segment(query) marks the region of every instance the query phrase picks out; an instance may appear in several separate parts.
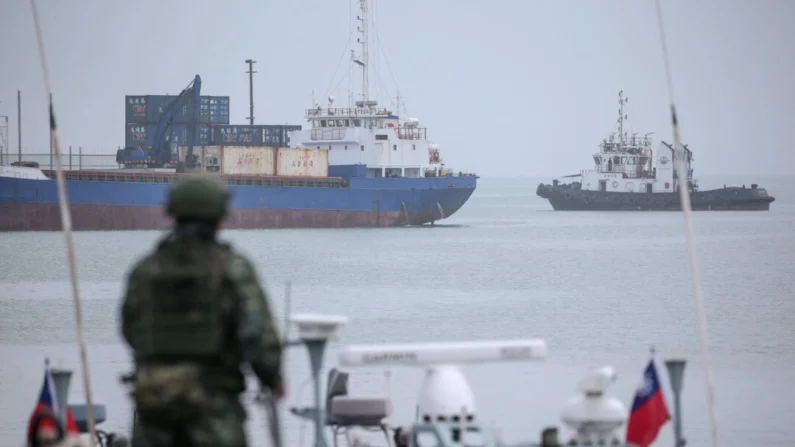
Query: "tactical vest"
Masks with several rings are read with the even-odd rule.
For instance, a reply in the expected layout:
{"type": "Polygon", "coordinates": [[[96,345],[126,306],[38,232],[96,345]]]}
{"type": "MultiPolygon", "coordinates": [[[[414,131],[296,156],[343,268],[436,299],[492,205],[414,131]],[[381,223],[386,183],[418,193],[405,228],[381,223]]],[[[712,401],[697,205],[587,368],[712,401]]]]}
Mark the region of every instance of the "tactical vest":
{"type": "Polygon", "coordinates": [[[228,252],[223,247],[213,244],[192,244],[185,246],[178,243],[173,246],[160,247],[147,263],[147,274],[138,288],[138,321],[133,345],[136,357],[141,360],[175,359],[180,360],[218,358],[223,352],[228,336],[228,324],[224,307],[224,283],[228,252]]]}

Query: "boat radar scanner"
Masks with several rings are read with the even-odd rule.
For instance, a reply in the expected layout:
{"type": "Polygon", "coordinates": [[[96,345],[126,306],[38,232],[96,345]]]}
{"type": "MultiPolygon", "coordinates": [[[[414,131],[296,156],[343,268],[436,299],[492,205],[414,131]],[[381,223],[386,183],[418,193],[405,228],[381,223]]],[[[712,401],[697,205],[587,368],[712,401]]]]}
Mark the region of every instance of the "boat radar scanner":
{"type": "Polygon", "coordinates": [[[479,341],[436,343],[391,344],[369,345],[351,345],[343,348],[339,356],[339,365],[352,367],[363,366],[375,367],[392,366],[417,366],[426,368],[426,373],[420,391],[418,406],[419,417],[426,423],[461,420],[474,421],[476,412],[474,395],[465,377],[457,365],[465,364],[538,360],[546,357],[546,346],[544,340],[534,339],[525,340],[479,341]]]}
{"type": "Polygon", "coordinates": [[[627,420],[627,411],[623,403],[616,398],[605,396],[605,392],[611,383],[615,381],[617,375],[614,369],[608,365],[591,371],[578,383],[578,389],[582,394],[571,399],[564,408],[562,412],[562,421],[575,432],[571,443],[578,444],[620,444],[620,437],[615,433],[627,420]]]}
{"type": "Polygon", "coordinates": [[[297,326],[299,338],[303,341],[323,341],[336,338],[340,327],[348,323],[348,318],[344,316],[302,313],[304,314],[294,314],[290,316],[290,321],[297,326]]]}

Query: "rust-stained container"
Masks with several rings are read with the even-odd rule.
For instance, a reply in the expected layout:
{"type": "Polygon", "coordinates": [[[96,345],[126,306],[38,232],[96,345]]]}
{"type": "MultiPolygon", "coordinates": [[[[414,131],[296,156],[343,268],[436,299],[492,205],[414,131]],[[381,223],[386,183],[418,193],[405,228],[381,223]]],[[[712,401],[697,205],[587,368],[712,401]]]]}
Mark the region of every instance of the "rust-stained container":
{"type": "Polygon", "coordinates": [[[328,150],[324,149],[284,148],[278,148],[276,154],[276,176],[328,177],[328,150]]]}
{"type": "MultiPolygon", "coordinates": [[[[198,157],[198,161],[201,168],[200,172],[211,173],[221,173],[221,168],[222,152],[220,146],[194,146],[193,154],[198,157]]],[[[179,160],[184,162],[187,152],[187,147],[178,147],[179,160]]]]}
{"type": "Polygon", "coordinates": [[[221,164],[222,156],[221,147],[217,146],[202,146],[200,158],[202,172],[211,173],[221,173],[221,164]]]}
{"type": "Polygon", "coordinates": [[[218,146],[220,153],[221,173],[226,174],[252,174],[268,176],[273,176],[275,172],[274,166],[275,153],[275,149],[271,147],[235,146],[218,146]]]}

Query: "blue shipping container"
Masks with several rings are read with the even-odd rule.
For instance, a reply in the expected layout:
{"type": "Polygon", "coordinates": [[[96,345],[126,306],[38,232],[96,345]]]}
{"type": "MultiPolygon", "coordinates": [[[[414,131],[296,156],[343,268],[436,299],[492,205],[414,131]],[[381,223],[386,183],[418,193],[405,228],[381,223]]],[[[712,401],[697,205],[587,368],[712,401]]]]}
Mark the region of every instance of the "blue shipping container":
{"type": "Polygon", "coordinates": [[[230,107],[230,100],[229,96],[223,97],[209,96],[211,97],[201,97],[200,123],[221,124],[229,124],[230,107]]]}
{"type": "Polygon", "coordinates": [[[265,145],[268,145],[282,147],[288,146],[290,141],[288,134],[288,131],[301,130],[301,125],[263,125],[263,141],[265,145]]]}
{"type": "MultiPolygon", "coordinates": [[[[176,100],[177,96],[161,95],[147,95],[143,96],[126,96],[126,124],[136,123],[141,124],[157,124],[168,108],[176,100]]],[[[229,124],[229,97],[200,96],[199,109],[199,123],[206,124],[229,124]]],[[[176,124],[187,124],[193,112],[193,108],[183,104],[175,113],[172,122],[176,124]]]]}
{"type": "MultiPolygon", "coordinates": [[[[125,147],[138,146],[153,147],[157,125],[150,124],[146,125],[140,124],[127,124],[126,129],[125,147]]],[[[188,130],[186,125],[172,125],[170,129],[166,131],[165,140],[184,147],[187,143],[188,130]]],[[[209,125],[200,125],[198,128],[197,140],[193,144],[199,146],[206,145],[210,145],[211,137],[211,129],[209,125]]]]}
{"type": "Polygon", "coordinates": [[[212,145],[219,145],[258,146],[263,144],[263,134],[261,126],[239,125],[226,125],[222,126],[213,126],[212,137],[212,145]]]}
{"type": "Polygon", "coordinates": [[[125,96],[126,110],[126,123],[142,123],[146,122],[146,108],[147,96],[143,95],[131,96],[125,96]]]}

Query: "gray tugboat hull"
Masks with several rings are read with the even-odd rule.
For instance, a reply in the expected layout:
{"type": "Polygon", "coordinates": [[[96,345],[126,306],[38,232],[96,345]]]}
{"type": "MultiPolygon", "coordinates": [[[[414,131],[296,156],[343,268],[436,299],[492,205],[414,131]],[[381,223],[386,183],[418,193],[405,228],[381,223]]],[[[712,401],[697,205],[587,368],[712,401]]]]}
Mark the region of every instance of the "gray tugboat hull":
{"type": "MultiPolygon", "coordinates": [[[[681,211],[680,194],[676,193],[611,192],[580,190],[565,186],[556,186],[540,184],[537,189],[537,195],[548,200],[555,211],[681,211]]],[[[764,189],[752,188],[730,187],[690,193],[692,209],[699,211],[768,211],[774,198],[768,195],[764,189]]]]}

